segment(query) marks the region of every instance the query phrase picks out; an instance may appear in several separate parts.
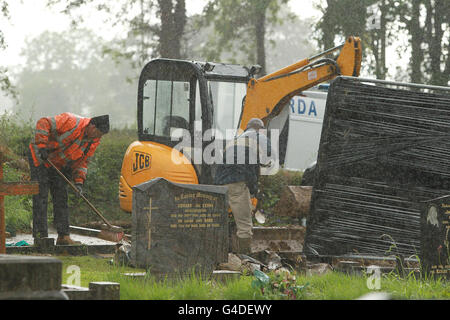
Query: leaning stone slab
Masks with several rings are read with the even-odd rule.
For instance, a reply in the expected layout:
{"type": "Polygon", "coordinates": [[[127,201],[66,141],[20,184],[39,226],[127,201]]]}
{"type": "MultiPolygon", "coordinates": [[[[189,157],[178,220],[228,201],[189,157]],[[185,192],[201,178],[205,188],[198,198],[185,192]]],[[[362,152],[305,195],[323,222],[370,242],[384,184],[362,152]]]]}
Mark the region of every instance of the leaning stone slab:
{"type": "Polygon", "coordinates": [[[62,269],[62,262],[57,259],[49,257],[26,256],[8,255],[0,255],[0,299],[39,300],[47,299],[56,300],[68,300],[67,295],[61,291],[62,269]]]}
{"type": "Polygon", "coordinates": [[[312,192],[312,186],[286,186],[283,190],[279,201],[276,205],[273,210],[274,214],[278,216],[287,216],[297,218],[307,217],[309,212],[310,205],[312,192]]]}

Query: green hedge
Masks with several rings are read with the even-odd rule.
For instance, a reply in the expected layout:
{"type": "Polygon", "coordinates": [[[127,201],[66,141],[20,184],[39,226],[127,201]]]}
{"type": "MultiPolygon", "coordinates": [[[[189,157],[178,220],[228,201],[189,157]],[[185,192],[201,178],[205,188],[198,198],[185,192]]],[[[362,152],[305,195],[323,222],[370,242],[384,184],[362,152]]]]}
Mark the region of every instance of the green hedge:
{"type": "Polygon", "coordinates": [[[18,114],[9,114],[5,112],[4,114],[0,115],[0,144],[6,146],[18,155],[20,156],[24,156],[34,132],[34,125],[31,120],[22,120],[18,114]]]}
{"type": "MultiPolygon", "coordinates": [[[[33,131],[31,124],[30,126],[31,121],[22,121],[17,114],[10,114],[6,113],[0,115],[0,146],[7,148],[14,153],[16,159],[24,156],[33,131]]],[[[7,230],[13,234],[17,231],[23,231],[27,232],[31,230],[32,212],[31,214],[32,203],[31,196],[7,196],[5,199],[5,217],[7,230]]],[[[13,168],[8,162],[3,165],[4,175],[4,181],[13,182],[29,179],[29,172],[24,172],[13,168]]]]}

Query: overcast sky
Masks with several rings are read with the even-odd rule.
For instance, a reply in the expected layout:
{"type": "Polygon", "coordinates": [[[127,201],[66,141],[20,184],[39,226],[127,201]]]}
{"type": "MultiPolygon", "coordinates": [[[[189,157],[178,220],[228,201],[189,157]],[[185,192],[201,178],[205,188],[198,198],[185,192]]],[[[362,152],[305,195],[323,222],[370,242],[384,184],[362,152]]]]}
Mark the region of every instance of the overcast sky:
{"type": "MultiPolygon", "coordinates": [[[[46,7],[46,0],[16,0],[12,1],[8,1],[10,16],[10,20],[0,19],[0,28],[4,35],[7,48],[0,51],[0,56],[1,66],[8,67],[20,66],[24,59],[20,54],[26,43],[26,40],[36,37],[46,30],[53,31],[62,31],[70,27],[70,19],[64,14],[60,12],[63,7],[50,9],[46,7]]],[[[86,23],[86,27],[93,29],[100,35],[109,40],[116,35],[117,31],[111,30],[111,28],[103,23],[103,18],[99,12],[86,10],[83,14],[86,23]]],[[[311,0],[290,0],[290,6],[293,12],[301,18],[317,18],[321,15],[314,7],[311,0]]],[[[187,16],[200,13],[208,0],[186,0],[187,16]]],[[[10,101],[6,101],[0,97],[0,114],[5,108],[9,108],[10,101]]]]}
{"type": "MultiPolygon", "coordinates": [[[[9,21],[0,21],[0,27],[5,36],[7,47],[4,51],[0,51],[0,57],[3,66],[16,65],[22,61],[19,56],[20,52],[24,45],[26,39],[35,37],[46,30],[55,31],[60,31],[69,28],[70,23],[69,19],[66,15],[59,13],[57,8],[53,9],[46,8],[45,4],[47,0],[16,0],[8,2],[11,18],[9,21]]],[[[318,11],[314,9],[312,4],[313,0],[291,0],[290,5],[294,13],[303,18],[320,16],[318,11]]],[[[110,29],[102,23],[103,20],[98,12],[89,12],[87,11],[85,15],[87,26],[93,29],[106,38],[114,36],[110,29]]],[[[186,0],[187,12],[188,15],[196,14],[201,12],[207,0],[186,0]]]]}

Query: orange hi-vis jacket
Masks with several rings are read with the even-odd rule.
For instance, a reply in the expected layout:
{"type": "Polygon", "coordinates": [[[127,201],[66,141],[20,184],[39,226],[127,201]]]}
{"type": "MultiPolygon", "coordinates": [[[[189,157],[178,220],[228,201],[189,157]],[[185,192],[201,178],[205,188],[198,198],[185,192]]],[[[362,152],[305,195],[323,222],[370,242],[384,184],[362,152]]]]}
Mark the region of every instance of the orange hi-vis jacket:
{"type": "Polygon", "coordinates": [[[42,160],[37,149],[45,148],[49,149],[49,158],[58,169],[65,167],[71,167],[74,182],[83,184],[86,178],[87,172],[87,166],[96,149],[100,142],[100,138],[94,139],[88,139],[84,136],[85,130],[91,119],[82,117],[69,113],[64,113],[51,117],[46,117],[39,119],[36,125],[35,137],[34,142],[30,142],[30,149],[35,167],[44,164],[47,168],[51,165],[42,160]]]}

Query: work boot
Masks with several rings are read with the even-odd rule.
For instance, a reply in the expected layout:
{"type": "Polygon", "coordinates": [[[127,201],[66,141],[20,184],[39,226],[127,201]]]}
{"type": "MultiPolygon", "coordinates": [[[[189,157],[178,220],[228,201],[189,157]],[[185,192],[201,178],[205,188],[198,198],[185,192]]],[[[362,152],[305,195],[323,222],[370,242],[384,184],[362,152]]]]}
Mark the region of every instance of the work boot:
{"type": "Polygon", "coordinates": [[[75,241],[71,239],[69,235],[63,235],[65,236],[58,235],[57,242],[56,240],[56,245],[79,245],[82,243],[79,241],[75,241]]]}
{"type": "Polygon", "coordinates": [[[251,252],[251,246],[252,238],[239,238],[238,236],[238,253],[240,254],[244,254],[249,255],[251,252]]]}

